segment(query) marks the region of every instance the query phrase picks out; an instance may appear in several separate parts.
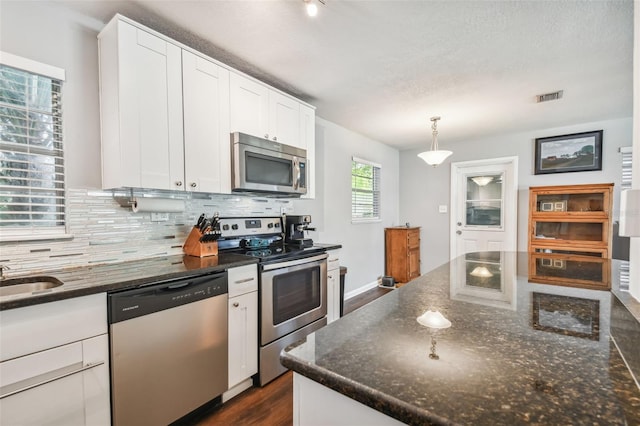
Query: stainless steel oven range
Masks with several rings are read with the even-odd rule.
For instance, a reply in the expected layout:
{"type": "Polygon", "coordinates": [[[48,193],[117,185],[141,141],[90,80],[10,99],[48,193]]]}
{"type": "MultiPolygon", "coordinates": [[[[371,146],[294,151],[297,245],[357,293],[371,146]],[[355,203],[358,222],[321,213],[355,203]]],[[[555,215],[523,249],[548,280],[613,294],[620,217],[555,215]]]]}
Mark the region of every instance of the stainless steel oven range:
{"type": "Polygon", "coordinates": [[[279,355],[283,348],[305,337],[312,332],[327,324],[327,255],[324,248],[313,246],[304,247],[285,244],[283,220],[279,217],[252,217],[220,218],[222,237],[218,240],[219,250],[236,252],[259,258],[259,371],[255,381],[261,387],[288,370],[280,364],[279,355]]]}

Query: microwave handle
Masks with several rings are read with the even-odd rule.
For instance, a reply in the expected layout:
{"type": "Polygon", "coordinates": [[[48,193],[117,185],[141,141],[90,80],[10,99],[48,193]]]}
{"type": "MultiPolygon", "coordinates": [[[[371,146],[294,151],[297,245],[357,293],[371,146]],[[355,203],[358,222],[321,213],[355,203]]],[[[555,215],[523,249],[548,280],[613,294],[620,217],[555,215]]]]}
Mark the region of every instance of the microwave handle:
{"type": "Polygon", "coordinates": [[[295,171],[294,188],[294,190],[298,190],[300,183],[301,173],[300,168],[299,161],[298,157],[294,156],[293,159],[293,167],[295,171]]]}

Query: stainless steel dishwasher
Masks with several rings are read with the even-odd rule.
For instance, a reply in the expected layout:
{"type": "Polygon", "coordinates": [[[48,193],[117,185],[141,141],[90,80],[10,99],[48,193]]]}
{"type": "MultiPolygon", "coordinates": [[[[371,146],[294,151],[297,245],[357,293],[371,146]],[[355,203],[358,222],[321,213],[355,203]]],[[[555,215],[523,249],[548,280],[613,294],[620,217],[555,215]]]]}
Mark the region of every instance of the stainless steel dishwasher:
{"type": "Polygon", "coordinates": [[[143,287],[110,294],[108,298],[112,396],[112,417],[114,425],[152,425],[169,424],[222,394],[227,389],[228,363],[228,333],[227,323],[228,295],[227,272],[157,283],[143,287]]]}

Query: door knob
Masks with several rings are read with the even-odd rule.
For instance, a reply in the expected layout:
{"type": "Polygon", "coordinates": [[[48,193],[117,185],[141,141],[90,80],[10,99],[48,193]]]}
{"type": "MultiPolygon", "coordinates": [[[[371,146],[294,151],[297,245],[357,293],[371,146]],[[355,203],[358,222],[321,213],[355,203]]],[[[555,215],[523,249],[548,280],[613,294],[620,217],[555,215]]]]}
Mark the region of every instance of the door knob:
{"type": "Polygon", "coordinates": [[[459,230],[455,232],[457,233],[455,234],[461,235],[462,233],[463,232],[459,230]]]}

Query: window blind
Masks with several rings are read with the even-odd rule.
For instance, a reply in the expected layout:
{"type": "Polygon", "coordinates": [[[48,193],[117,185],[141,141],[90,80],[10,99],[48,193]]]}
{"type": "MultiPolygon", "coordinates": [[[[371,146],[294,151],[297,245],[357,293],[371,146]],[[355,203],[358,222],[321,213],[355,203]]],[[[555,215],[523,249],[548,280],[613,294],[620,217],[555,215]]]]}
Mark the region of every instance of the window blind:
{"type": "Polygon", "coordinates": [[[622,157],[622,169],[621,186],[621,190],[631,189],[632,185],[632,147],[622,147],[619,149],[622,157]]]}
{"type": "Polygon", "coordinates": [[[380,185],[381,165],[353,157],[352,162],[352,222],[380,220],[380,185]]]}
{"type": "Polygon", "coordinates": [[[14,229],[25,231],[43,229],[64,231],[65,219],[65,193],[62,125],[61,80],[0,64],[0,225],[4,231],[14,229]]]}

